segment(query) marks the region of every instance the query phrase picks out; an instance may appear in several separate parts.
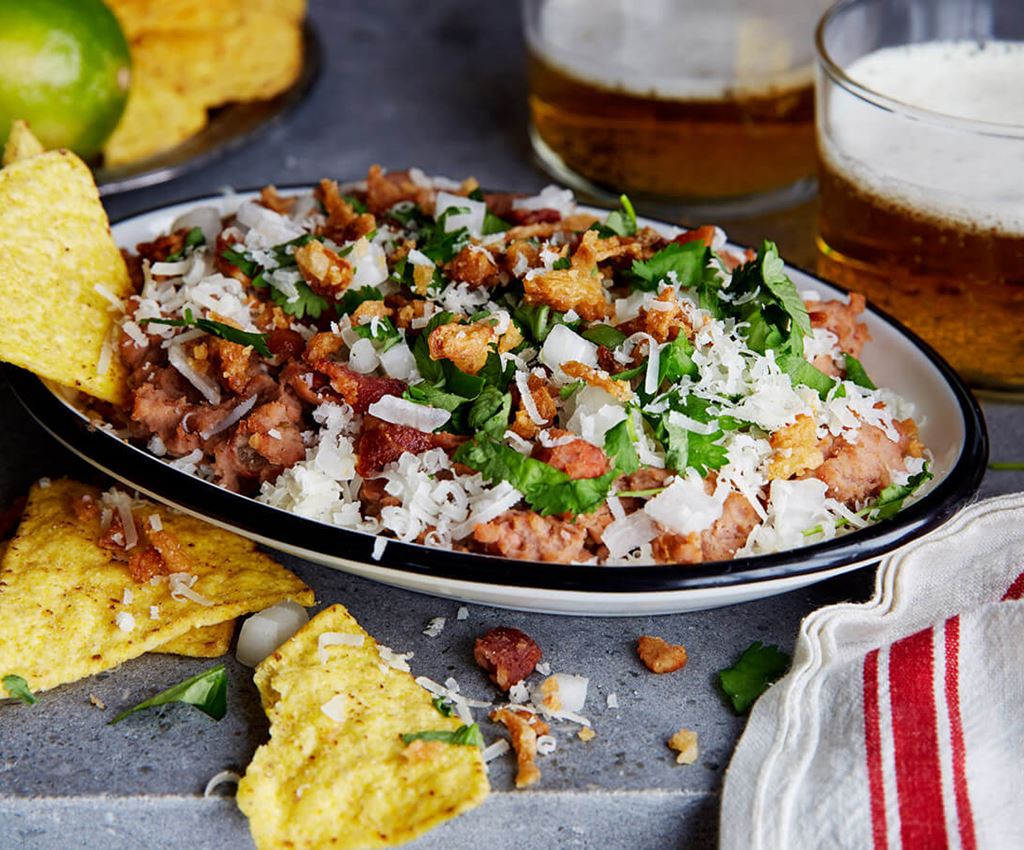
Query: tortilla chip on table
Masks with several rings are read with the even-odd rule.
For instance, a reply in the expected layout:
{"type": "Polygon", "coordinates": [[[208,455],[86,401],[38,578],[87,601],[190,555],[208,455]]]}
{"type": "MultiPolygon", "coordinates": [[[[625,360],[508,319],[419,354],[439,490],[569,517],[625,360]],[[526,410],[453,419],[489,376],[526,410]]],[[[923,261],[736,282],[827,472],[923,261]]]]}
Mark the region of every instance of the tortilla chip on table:
{"type": "Polygon", "coordinates": [[[456,731],[461,724],[457,718],[443,716],[432,704],[431,697],[408,673],[385,665],[376,643],[340,604],[322,611],[256,668],[255,680],[271,723],[270,740],[258,749],[238,788],[237,803],[249,818],[252,835],[258,850],[385,847],[411,840],[431,828],[482,803],[489,790],[480,747],[419,739],[407,747],[401,736],[426,730],[456,731]],[[324,634],[362,644],[319,645],[324,634]]]}
{"type": "Polygon", "coordinates": [[[192,630],[208,628],[289,599],[307,606],[314,604],[314,593],[302,581],[263,553],[251,541],[154,504],[136,512],[141,522],[156,514],[163,529],[180,545],[188,564],[188,572],[136,582],[118,553],[100,545],[100,519],[76,515],[72,504],[83,497],[100,500],[100,490],[65,479],[33,486],[22,521],[0,564],[0,675],[19,675],[35,693],[98,673],[147,652],[166,651],[166,645],[190,635],[190,646],[210,640],[209,632],[202,640],[192,630]]]}

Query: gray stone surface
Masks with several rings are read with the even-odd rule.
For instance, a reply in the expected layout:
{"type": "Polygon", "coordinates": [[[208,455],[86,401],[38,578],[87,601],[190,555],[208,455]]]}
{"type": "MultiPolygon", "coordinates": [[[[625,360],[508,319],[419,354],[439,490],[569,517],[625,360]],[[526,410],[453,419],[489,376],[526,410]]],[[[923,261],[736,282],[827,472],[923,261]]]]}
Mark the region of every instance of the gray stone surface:
{"type": "MultiPolygon", "coordinates": [[[[415,651],[414,671],[441,680],[453,674],[473,697],[493,693],[472,661],[472,638],[495,624],[515,625],[537,638],[554,669],[591,676],[587,710],[599,736],[585,745],[567,727],[556,729],[560,748],[543,762],[544,777],[538,790],[515,792],[508,758],[492,764],[493,795],[484,807],[424,837],[415,847],[586,847],[631,848],[714,847],[721,778],[744,721],[727,710],[712,677],[754,639],[790,647],[800,618],[822,604],[865,597],[872,584],[870,569],[777,598],[710,612],[656,618],[580,619],[517,613],[471,605],[469,620],[456,622],[454,603],[384,587],[292,559],[284,560],[316,589],[321,604],[343,601],[370,632],[394,649],[415,651]],[[640,667],[631,646],[642,633],[654,633],[687,644],[692,660],[680,674],[655,678],[640,667]],[[682,724],[700,732],[701,758],[693,767],[678,767],[663,741],[682,724]],[[430,617],[448,616],[448,628],[435,640],[421,634],[430,617]],[[621,704],[616,712],[606,709],[605,697],[614,690],[621,704]]],[[[173,184],[109,200],[113,217],[232,185],[241,187],[361,175],[372,161],[395,167],[411,164],[452,176],[475,175],[487,185],[533,190],[547,181],[530,163],[526,138],[522,49],[515,4],[389,2],[371,5],[313,0],[311,13],[323,40],[326,63],[319,87],[307,103],[253,146],[173,184]]],[[[206,780],[224,768],[242,770],[267,731],[249,672],[229,659],[231,711],[219,724],[181,705],[137,715],[114,727],[105,724],[114,712],[212,663],[153,654],[87,681],[57,689],[30,710],[18,705],[0,705],[0,848],[250,848],[246,823],[229,800],[202,800],[206,780]],[[109,706],[104,712],[88,703],[92,693],[109,706]]],[[[20,410],[5,385],[0,388],[0,499],[9,500],[41,474],[91,478],[94,473],[55,444],[20,410]]],[[[1024,459],[1024,425],[1018,406],[986,404],[996,459],[1024,459]]],[[[1024,489],[1024,474],[989,473],[983,495],[1024,489]]]]}

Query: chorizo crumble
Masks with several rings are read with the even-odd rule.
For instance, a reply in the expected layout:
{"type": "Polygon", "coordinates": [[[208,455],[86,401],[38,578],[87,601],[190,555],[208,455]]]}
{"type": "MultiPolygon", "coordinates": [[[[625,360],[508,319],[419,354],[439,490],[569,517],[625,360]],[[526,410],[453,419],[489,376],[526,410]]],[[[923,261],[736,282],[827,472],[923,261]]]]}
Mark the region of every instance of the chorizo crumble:
{"type": "MultiPolygon", "coordinates": [[[[930,477],[909,404],[873,384],[857,358],[868,341],[860,295],[846,303],[796,291],[772,242],[744,254],[728,248],[722,231],[709,225],[689,231],[639,223],[628,200],[605,217],[577,209],[571,192],[550,187],[534,197],[482,193],[475,182],[430,178],[417,169],[389,173],[374,165],[364,182],[346,187],[325,179],[311,192],[282,196],[270,186],[255,198],[192,210],[129,258],[138,290],[125,302],[118,351],[129,373],[130,402],[96,409],[120,434],[186,472],[308,518],[413,542],[511,558],[564,563],[697,563],[797,548],[889,517],[930,477]]],[[[141,579],[175,558],[172,549],[152,539],[153,557],[134,566],[141,579]]]]}

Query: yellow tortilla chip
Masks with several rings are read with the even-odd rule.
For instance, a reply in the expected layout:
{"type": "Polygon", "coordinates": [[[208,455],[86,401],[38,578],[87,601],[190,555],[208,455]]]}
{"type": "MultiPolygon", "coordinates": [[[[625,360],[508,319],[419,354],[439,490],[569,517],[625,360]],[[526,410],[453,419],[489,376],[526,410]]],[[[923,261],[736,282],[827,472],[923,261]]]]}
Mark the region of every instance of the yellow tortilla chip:
{"type": "Polygon", "coordinates": [[[232,619],[219,624],[195,629],[158,647],[155,652],[200,658],[212,658],[224,655],[229,649],[234,633],[236,619],[232,619]]]}
{"type": "Polygon", "coordinates": [[[18,160],[30,158],[44,152],[44,147],[32,133],[26,121],[15,119],[12,124],[4,149],[2,163],[5,166],[18,160]]]}
{"type": "Polygon", "coordinates": [[[110,301],[96,290],[97,285],[118,299],[128,296],[132,288],[123,258],[111,237],[108,221],[89,168],[72,153],[61,149],[14,161],[0,170],[0,358],[63,385],[78,389],[105,401],[120,402],[124,393],[124,369],[115,351],[115,327],[110,301]]]}
{"type": "Polygon", "coordinates": [[[118,19],[128,39],[133,40],[144,34],[189,30],[214,31],[235,26],[247,10],[252,10],[276,14],[294,23],[302,22],[306,9],[305,0],[248,0],[244,3],[234,0],[107,0],[107,4],[118,19]]]}
{"type": "Polygon", "coordinates": [[[257,850],[384,847],[408,841],[444,821],[483,802],[489,790],[481,751],[477,746],[418,741],[407,751],[400,735],[428,730],[455,731],[461,721],[443,716],[432,706],[430,694],[416,684],[411,674],[384,666],[376,643],[341,605],[334,605],[316,616],[256,669],[255,680],[271,723],[271,740],[259,748],[238,787],[237,804],[248,817],[257,850]],[[325,647],[326,663],[318,656],[319,638],[326,633],[340,633],[364,639],[362,646],[334,645],[325,647]]]}
{"type": "Polygon", "coordinates": [[[143,64],[134,63],[132,83],[124,113],[114,131],[103,146],[104,163],[108,166],[116,166],[146,158],[178,145],[198,132],[205,126],[207,118],[207,103],[195,93],[176,86],[173,82],[155,74],[143,64]]]}
{"type": "Polygon", "coordinates": [[[302,581],[257,549],[251,541],[156,505],[145,512],[159,514],[164,531],[170,532],[186,552],[196,579],[190,590],[211,604],[174,597],[168,577],[140,584],[132,580],[125,565],[115,560],[111,551],[98,546],[99,520],[79,519],[72,509],[72,501],[86,494],[98,500],[99,490],[68,480],[58,480],[47,487],[33,486],[21,524],[0,565],[0,675],[16,674],[25,678],[33,691],[41,691],[94,674],[161,647],[195,629],[212,626],[288,599],[307,606],[314,604],[314,594],[302,581]],[[125,588],[131,590],[131,602],[125,603],[125,588]]]}

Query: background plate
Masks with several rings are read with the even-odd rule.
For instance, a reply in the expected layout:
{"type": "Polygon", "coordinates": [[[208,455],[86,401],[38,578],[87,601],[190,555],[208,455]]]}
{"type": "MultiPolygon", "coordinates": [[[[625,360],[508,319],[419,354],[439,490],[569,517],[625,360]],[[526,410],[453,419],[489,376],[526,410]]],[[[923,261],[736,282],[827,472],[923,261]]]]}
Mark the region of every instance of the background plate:
{"type": "MultiPolygon", "coordinates": [[[[716,607],[795,589],[880,559],[943,523],[976,493],[989,455],[984,422],[975,400],[950,367],[925,343],[882,312],[869,308],[864,318],[873,338],[861,360],[876,380],[914,402],[922,439],[933,452],[935,477],[926,493],[892,520],[832,540],[788,552],[692,566],[640,566],[614,567],[536,563],[444,550],[390,540],[374,557],[376,536],[343,529],[281,511],[176,470],[159,459],[95,427],[67,401],[29,373],[12,370],[11,383],[20,400],[39,423],[68,448],[102,471],[156,499],[275,548],[328,566],[412,590],[486,604],[545,612],[609,616],[667,613],[716,607]]],[[[200,204],[219,207],[253,196],[252,192],[236,195],[230,202],[220,195],[192,200],[133,216],[113,226],[114,238],[125,248],[156,237],[182,212],[200,204]]],[[[787,270],[800,290],[815,290],[827,298],[844,295],[843,291],[791,266],[787,270]]],[[[662,230],[673,226],[646,221],[662,230]]],[[[293,192],[307,187],[282,187],[293,192]]]]}
{"type": "Polygon", "coordinates": [[[201,167],[218,157],[252,141],[279,121],[307,97],[319,74],[321,63],[321,48],[315,32],[308,20],[303,23],[303,66],[297,79],[289,88],[272,99],[230,104],[209,111],[207,124],[199,133],[175,147],[143,160],[109,168],[103,166],[93,170],[101,195],[111,195],[168,181],[201,167]]]}

